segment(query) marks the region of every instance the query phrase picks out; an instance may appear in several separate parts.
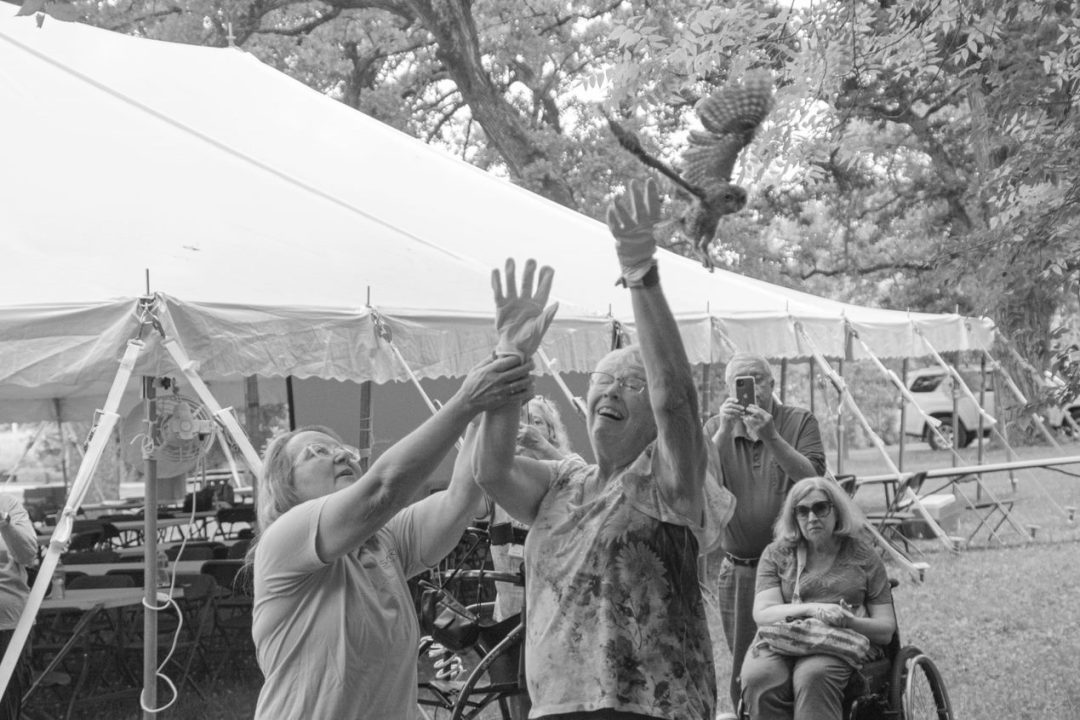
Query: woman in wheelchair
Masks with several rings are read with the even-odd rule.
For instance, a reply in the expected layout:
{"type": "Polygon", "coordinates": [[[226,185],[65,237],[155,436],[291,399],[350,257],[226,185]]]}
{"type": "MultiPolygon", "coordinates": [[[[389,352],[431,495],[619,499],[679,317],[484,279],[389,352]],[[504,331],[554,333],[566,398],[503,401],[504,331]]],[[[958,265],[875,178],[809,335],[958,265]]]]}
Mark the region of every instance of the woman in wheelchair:
{"type": "MultiPolygon", "coordinates": [[[[816,618],[831,626],[848,628],[864,636],[877,648],[887,646],[896,629],[890,582],[879,554],[859,537],[864,521],[861,511],[835,481],[814,476],[800,481],[792,487],[774,527],[774,540],[765,550],[758,565],[754,617],[759,627],[801,618],[816,618]]],[[[743,707],[752,720],[840,720],[844,691],[854,667],[848,662],[831,654],[795,656],[776,653],[758,635],[742,666],[743,707]]]]}

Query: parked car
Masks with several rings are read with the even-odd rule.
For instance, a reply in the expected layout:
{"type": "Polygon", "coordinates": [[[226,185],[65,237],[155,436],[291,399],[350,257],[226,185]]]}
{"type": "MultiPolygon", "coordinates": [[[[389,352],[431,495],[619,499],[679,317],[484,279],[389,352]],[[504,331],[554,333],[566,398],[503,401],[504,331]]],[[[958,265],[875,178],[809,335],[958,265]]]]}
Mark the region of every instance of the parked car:
{"type": "MultiPolygon", "coordinates": [[[[910,372],[907,382],[908,388],[918,406],[929,415],[941,421],[939,429],[941,440],[931,430],[923,416],[911,402],[906,403],[904,418],[904,433],[927,441],[932,449],[949,449],[954,443],[952,377],[939,367],[930,367],[910,372]]],[[[979,413],[975,403],[962,392],[958,391],[955,446],[964,448],[978,437],[979,413]]],[[[1063,409],[1049,408],[1045,413],[1045,420],[1051,427],[1060,428],[1068,434],[1072,434],[1072,426],[1065,421],[1063,412],[1067,411],[1074,421],[1080,424],[1080,402],[1075,402],[1063,409]]],[[[987,372],[983,407],[991,417],[983,419],[983,436],[989,435],[996,424],[995,398],[991,374],[987,372]]],[[[959,374],[976,399],[980,397],[981,378],[979,367],[959,367],[959,374]]]]}
{"type": "MultiPolygon", "coordinates": [[[[908,377],[907,385],[919,408],[929,415],[941,421],[939,431],[945,443],[935,435],[921,413],[910,401],[906,404],[904,418],[904,433],[927,441],[932,449],[947,449],[954,444],[952,377],[939,367],[930,367],[911,372],[908,377]]],[[[963,448],[977,437],[979,414],[976,404],[960,391],[956,407],[957,415],[955,446],[963,448]]],[[[958,369],[965,383],[975,396],[979,397],[981,383],[979,368],[962,367],[958,369]]],[[[992,418],[995,411],[994,396],[988,374],[984,408],[992,418]]],[[[993,423],[984,418],[984,434],[990,434],[993,423]]]]}

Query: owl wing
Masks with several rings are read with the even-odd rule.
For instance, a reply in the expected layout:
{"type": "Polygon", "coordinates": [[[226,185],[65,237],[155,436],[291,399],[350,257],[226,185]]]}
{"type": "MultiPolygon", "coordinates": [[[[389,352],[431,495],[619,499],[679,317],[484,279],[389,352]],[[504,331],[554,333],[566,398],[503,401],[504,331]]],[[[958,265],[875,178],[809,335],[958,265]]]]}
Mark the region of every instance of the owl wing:
{"type": "Polygon", "coordinates": [[[688,147],[681,157],[683,175],[689,183],[705,188],[730,183],[734,163],[739,153],[751,140],[772,107],[772,81],[768,73],[760,72],[748,76],[742,85],[729,85],[702,99],[695,109],[706,131],[691,131],[688,147]]]}

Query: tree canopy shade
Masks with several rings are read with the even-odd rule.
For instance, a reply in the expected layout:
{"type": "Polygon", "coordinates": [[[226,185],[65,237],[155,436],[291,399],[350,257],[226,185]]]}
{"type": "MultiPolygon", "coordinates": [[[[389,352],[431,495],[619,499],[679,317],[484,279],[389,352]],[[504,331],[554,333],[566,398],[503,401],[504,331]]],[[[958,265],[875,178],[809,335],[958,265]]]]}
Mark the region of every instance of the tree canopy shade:
{"type": "MultiPolygon", "coordinates": [[[[563,304],[544,348],[562,371],[586,370],[609,349],[614,319],[632,329],[628,292],[612,285],[618,270],[606,226],[471,166],[307,88],[234,48],[217,49],[139,39],[72,23],[5,17],[0,18],[0,76],[4,95],[0,131],[5,137],[39,139],[10,145],[0,177],[0,234],[5,250],[6,281],[0,287],[0,397],[7,413],[22,403],[51,418],[47,398],[93,396],[108,382],[124,343],[137,332],[147,276],[167,333],[180,341],[207,380],[255,375],[386,381],[407,375],[376,337],[374,310],[383,318],[412,369],[421,377],[460,376],[493,346],[489,273],[507,257],[535,258],[556,268],[555,297],[563,304]]],[[[920,329],[939,350],[967,349],[990,339],[986,323],[953,315],[908,314],[839,303],[726,272],[708,273],[696,261],[663,252],[661,272],[693,363],[717,362],[737,347],[776,357],[810,354],[796,320],[825,354],[843,356],[849,326],[882,356],[923,355],[920,329]]],[[[154,374],[169,364],[149,332],[147,354],[137,373],[154,374]]]]}

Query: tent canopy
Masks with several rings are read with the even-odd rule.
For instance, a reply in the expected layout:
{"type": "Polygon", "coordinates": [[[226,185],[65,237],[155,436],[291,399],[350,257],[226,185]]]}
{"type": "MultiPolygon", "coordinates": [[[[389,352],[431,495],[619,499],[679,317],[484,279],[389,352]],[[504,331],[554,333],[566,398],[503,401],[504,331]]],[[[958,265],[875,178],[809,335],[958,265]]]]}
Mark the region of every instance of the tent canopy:
{"type": "MultiPolygon", "coordinates": [[[[610,345],[612,317],[633,328],[628,292],[613,285],[618,269],[607,227],[469,165],[304,86],[236,48],[208,48],[145,40],[77,24],[1,14],[0,25],[0,135],[6,139],[0,173],[0,236],[5,270],[0,289],[0,420],[54,417],[51,399],[98,398],[114,374],[117,360],[149,311],[186,350],[207,381],[253,375],[387,381],[407,374],[376,337],[376,320],[382,321],[419,377],[462,376],[493,344],[490,272],[508,257],[533,257],[556,268],[554,295],[562,309],[543,347],[563,371],[588,370],[610,345]]],[[[939,350],[964,350],[989,342],[989,322],[952,315],[910,314],[839,303],[722,271],[708,273],[699,263],[661,250],[661,276],[693,363],[721,361],[735,348],[775,357],[806,357],[811,351],[793,325],[797,321],[826,355],[844,356],[849,326],[880,356],[920,356],[929,352],[916,328],[939,350]]],[[[135,372],[148,375],[171,372],[154,332],[142,331],[148,345],[135,372]]]]}

